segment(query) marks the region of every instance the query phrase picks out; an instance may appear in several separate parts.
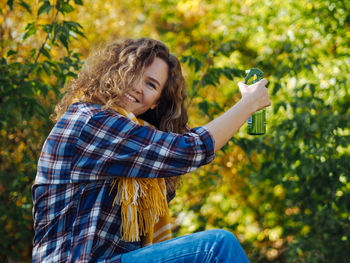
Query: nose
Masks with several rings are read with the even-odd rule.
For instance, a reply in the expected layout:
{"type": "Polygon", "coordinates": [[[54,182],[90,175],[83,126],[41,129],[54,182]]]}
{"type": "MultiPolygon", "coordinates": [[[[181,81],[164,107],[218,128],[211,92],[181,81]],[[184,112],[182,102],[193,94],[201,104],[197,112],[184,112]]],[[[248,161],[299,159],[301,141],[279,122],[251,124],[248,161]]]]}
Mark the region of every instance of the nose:
{"type": "Polygon", "coordinates": [[[141,94],[142,92],[142,84],[140,80],[138,83],[134,85],[134,90],[133,88],[134,92],[136,92],[137,94],[141,94]]]}

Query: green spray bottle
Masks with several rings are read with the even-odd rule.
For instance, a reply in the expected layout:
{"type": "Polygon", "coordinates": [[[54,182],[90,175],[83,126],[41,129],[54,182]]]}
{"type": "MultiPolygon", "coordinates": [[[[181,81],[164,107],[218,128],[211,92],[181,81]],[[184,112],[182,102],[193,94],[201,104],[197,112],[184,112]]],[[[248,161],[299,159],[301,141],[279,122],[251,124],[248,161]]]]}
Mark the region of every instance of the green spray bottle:
{"type": "MultiPolygon", "coordinates": [[[[248,134],[255,135],[262,135],[266,133],[266,111],[267,110],[264,109],[257,111],[250,116],[247,122],[248,132],[248,134]]],[[[246,77],[245,78],[245,84],[247,84],[249,79],[252,77],[256,77],[257,78],[253,79],[251,84],[253,84],[257,82],[263,78],[263,76],[264,72],[257,68],[253,68],[246,72],[247,73],[248,73],[246,77]]]]}

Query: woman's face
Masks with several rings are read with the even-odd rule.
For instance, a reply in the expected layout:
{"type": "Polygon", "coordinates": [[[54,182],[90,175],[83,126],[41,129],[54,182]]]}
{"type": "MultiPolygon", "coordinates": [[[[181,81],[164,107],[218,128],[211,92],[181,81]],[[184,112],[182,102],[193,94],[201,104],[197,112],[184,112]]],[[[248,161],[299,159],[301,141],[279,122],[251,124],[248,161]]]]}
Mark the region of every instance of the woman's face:
{"type": "Polygon", "coordinates": [[[146,68],[144,74],[139,81],[132,90],[125,94],[122,99],[122,106],[127,110],[132,112],[136,116],[140,115],[150,109],[154,109],[158,105],[158,101],[168,77],[168,66],[166,62],[160,58],[156,57],[151,65],[146,68]]]}

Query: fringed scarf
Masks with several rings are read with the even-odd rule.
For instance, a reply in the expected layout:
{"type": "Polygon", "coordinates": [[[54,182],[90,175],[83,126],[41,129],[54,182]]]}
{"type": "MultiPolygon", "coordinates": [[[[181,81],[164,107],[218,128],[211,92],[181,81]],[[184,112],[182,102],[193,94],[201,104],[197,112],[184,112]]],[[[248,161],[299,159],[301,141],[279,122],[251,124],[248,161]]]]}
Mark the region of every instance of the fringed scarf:
{"type": "MultiPolygon", "coordinates": [[[[117,186],[117,194],[113,202],[121,206],[122,221],[121,230],[121,238],[125,241],[140,241],[141,236],[142,246],[146,246],[155,243],[167,240],[171,238],[170,219],[167,201],[166,183],[164,178],[133,178],[121,177],[114,180],[113,182],[111,191],[117,186]]],[[[153,127],[152,125],[140,119],[137,119],[134,114],[119,107],[115,109],[123,115],[138,124],[153,127]]]]}
{"type": "MultiPolygon", "coordinates": [[[[120,231],[122,240],[129,242],[141,241],[142,248],[143,247],[167,240],[171,239],[171,230],[170,217],[168,209],[166,184],[164,178],[136,178],[120,177],[113,180],[110,193],[116,188],[117,193],[112,204],[118,204],[121,208],[121,215],[122,219],[120,231]]],[[[153,126],[145,121],[136,118],[134,114],[117,106],[115,110],[139,125],[153,126]]],[[[74,99],[72,103],[79,101],[79,99],[74,99]]]]}

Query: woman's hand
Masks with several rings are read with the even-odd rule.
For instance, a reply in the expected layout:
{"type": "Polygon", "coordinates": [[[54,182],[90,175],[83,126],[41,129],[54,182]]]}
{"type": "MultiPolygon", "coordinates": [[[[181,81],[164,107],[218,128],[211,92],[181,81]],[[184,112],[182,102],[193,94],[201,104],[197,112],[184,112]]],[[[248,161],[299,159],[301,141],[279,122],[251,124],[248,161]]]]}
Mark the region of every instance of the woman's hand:
{"type": "Polygon", "coordinates": [[[214,152],[218,151],[221,147],[227,143],[227,142],[240,128],[255,111],[260,110],[266,107],[271,105],[271,103],[268,92],[267,88],[264,86],[268,83],[266,79],[263,79],[258,82],[254,84],[248,86],[242,82],[238,83],[239,88],[241,92],[242,96],[241,100],[228,110],[218,117],[204,126],[211,132],[215,141],[214,152]]]}
{"type": "Polygon", "coordinates": [[[263,79],[259,81],[258,82],[251,85],[247,85],[243,82],[239,82],[238,85],[242,96],[242,100],[246,100],[249,104],[250,103],[254,110],[254,112],[258,110],[260,110],[266,107],[271,105],[271,103],[266,85],[269,82],[265,79],[263,79]]]}

